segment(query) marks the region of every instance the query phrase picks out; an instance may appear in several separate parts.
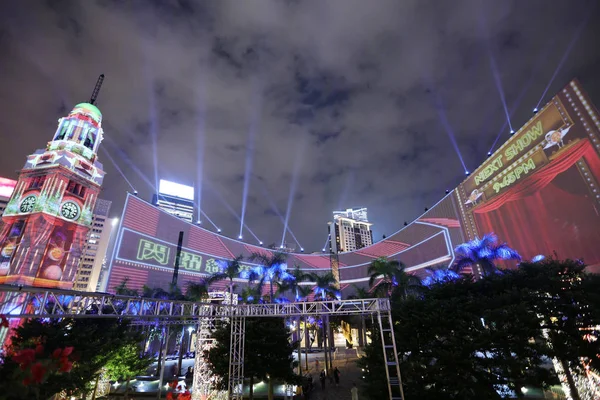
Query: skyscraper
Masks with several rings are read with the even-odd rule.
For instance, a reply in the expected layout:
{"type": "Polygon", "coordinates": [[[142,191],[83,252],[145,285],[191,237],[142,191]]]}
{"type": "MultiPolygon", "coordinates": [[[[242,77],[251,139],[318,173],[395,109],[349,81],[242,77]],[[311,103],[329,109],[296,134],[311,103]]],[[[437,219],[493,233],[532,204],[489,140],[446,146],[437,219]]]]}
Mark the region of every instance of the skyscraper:
{"type": "Polygon", "coordinates": [[[159,183],[159,192],[153,196],[152,204],[171,214],[188,222],[193,223],[194,211],[194,188],[192,187],[161,179],[159,183]]]}
{"type": "Polygon", "coordinates": [[[101,112],[94,104],[103,76],[100,77],[90,103],[79,103],[66,117],[58,119],[58,127],[51,141],[42,149],[27,157],[27,162],[20,172],[16,186],[3,214],[0,232],[0,283],[7,283],[49,287],[72,288],[77,268],[87,234],[92,224],[92,215],[105,174],[102,165],[97,159],[97,152],[103,137],[101,112]]]}
{"type": "Polygon", "coordinates": [[[106,254],[111,233],[112,225],[108,217],[112,201],[98,199],[95,206],[92,218],[92,226],[88,233],[82,253],[73,289],[83,291],[96,291],[97,285],[101,269],[106,260],[106,254]]]}
{"type": "Polygon", "coordinates": [[[337,253],[353,251],[373,244],[371,225],[368,221],[366,208],[360,208],[358,209],[347,209],[344,211],[333,211],[333,221],[328,223],[330,239],[330,252],[337,253]]]}

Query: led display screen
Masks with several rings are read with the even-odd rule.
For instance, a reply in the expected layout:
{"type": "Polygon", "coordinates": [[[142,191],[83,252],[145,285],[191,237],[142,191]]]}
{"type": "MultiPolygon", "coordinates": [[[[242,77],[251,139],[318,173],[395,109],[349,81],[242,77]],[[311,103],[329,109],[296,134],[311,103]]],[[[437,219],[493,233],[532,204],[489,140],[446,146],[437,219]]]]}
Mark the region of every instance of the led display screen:
{"type": "Polygon", "coordinates": [[[173,196],[189,200],[194,200],[194,189],[192,186],[188,186],[165,180],[161,179],[159,183],[159,193],[166,195],[173,196]]]}

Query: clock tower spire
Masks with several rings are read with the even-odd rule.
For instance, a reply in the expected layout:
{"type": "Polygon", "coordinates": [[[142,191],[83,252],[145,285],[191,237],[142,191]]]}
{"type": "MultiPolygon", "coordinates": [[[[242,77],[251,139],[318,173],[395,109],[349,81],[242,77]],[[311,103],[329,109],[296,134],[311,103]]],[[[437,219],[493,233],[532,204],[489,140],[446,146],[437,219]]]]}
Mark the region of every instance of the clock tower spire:
{"type": "Polygon", "coordinates": [[[67,116],[58,119],[58,127],[51,140],[45,147],[28,156],[24,167],[20,172],[16,187],[3,215],[0,227],[0,283],[8,283],[37,286],[68,288],[72,287],[83,246],[92,222],[92,213],[105,175],[102,164],[97,160],[97,153],[103,137],[102,114],[95,104],[105,75],[100,75],[89,102],[77,104],[67,116]]]}

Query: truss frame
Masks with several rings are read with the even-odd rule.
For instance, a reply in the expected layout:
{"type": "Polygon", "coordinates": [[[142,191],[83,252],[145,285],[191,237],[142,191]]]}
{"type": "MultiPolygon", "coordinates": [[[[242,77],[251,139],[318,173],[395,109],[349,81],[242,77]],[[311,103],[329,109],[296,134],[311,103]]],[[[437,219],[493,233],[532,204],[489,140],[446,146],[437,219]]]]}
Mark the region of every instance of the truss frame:
{"type": "Polygon", "coordinates": [[[315,316],[320,317],[371,314],[377,316],[382,336],[382,344],[386,362],[386,371],[391,400],[404,398],[394,335],[391,333],[391,341],[387,345],[383,333],[383,322],[390,333],[393,328],[390,303],[388,298],[318,301],[275,304],[214,304],[207,302],[176,301],[127,296],[54,289],[0,285],[0,311],[10,318],[125,318],[137,325],[158,324],[189,324],[195,321],[198,325],[195,367],[193,388],[195,400],[202,393],[207,394],[211,393],[210,381],[202,353],[212,345],[212,331],[214,327],[214,321],[230,319],[232,328],[230,366],[229,399],[242,399],[245,320],[249,317],[280,317],[315,316]],[[399,385],[401,398],[392,395],[393,385],[399,385]],[[390,357],[394,360],[393,371],[387,361],[390,357]]]}

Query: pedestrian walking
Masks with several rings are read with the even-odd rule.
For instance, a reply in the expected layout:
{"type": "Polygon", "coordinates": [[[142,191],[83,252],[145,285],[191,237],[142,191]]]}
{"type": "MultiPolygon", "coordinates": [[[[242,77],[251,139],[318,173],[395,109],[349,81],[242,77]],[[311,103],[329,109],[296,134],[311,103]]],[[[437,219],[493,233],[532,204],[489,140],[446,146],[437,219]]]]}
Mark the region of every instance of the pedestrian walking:
{"type": "Polygon", "coordinates": [[[336,387],[339,386],[340,376],[340,372],[338,368],[336,366],[333,373],[336,387]]]}
{"type": "Polygon", "coordinates": [[[351,400],[358,400],[358,389],[355,382],[354,384],[353,382],[353,388],[351,390],[351,400]]]}
{"type": "Polygon", "coordinates": [[[321,386],[322,390],[325,390],[325,388],[326,374],[324,370],[322,370],[320,374],[320,378],[321,386]]]}

